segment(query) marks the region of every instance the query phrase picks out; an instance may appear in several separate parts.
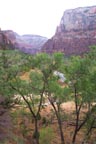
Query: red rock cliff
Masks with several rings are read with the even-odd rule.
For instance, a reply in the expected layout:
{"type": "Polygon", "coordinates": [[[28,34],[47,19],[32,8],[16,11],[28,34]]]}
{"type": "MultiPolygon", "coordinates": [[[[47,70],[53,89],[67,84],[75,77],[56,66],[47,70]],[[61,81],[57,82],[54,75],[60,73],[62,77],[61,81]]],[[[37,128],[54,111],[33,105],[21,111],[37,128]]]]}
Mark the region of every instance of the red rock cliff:
{"type": "Polygon", "coordinates": [[[89,46],[94,45],[96,45],[96,6],[93,6],[89,7],[82,7],[65,11],[61,19],[60,25],[57,28],[55,35],[50,39],[46,42],[42,49],[43,53],[44,52],[50,53],[60,51],[66,54],[66,55],[77,54],[81,54],[87,52],[89,50],[89,46]]]}
{"type": "Polygon", "coordinates": [[[11,30],[4,30],[2,31],[1,29],[0,34],[0,47],[1,47],[3,43],[8,44],[9,42],[11,43],[11,47],[14,49],[18,49],[24,52],[34,54],[40,51],[42,46],[47,40],[47,39],[48,38],[37,35],[31,35],[27,34],[29,35],[24,35],[22,36],[11,30]],[[6,41],[7,42],[3,42],[4,38],[6,41]]]}

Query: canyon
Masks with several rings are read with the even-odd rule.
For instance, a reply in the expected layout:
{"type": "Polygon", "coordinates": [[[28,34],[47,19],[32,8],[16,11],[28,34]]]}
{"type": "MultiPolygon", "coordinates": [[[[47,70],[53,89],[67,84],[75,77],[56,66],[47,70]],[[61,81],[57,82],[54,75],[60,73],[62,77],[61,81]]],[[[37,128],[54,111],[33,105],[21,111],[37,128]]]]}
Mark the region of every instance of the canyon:
{"type": "Polygon", "coordinates": [[[11,43],[11,46],[10,47],[14,49],[17,49],[24,52],[25,53],[35,54],[40,51],[44,43],[47,42],[48,38],[42,36],[36,35],[27,34],[25,35],[20,35],[15,32],[11,30],[1,30],[0,33],[0,45],[4,44],[3,43],[3,39],[5,38],[7,40],[5,40],[6,42],[4,43],[11,43]]]}
{"type": "Polygon", "coordinates": [[[37,35],[28,34],[24,35],[20,35],[15,32],[11,30],[0,30],[0,45],[1,45],[3,41],[2,38],[2,34],[10,41],[12,45],[10,46],[14,49],[18,49],[26,53],[35,54],[41,52],[51,53],[58,52],[62,52],[66,55],[68,56],[71,55],[81,55],[89,51],[89,47],[93,45],[96,45],[96,6],[92,6],[88,7],[81,7],[64,11],[64,13],[61,19],[59,26],[57,26],[55,34],[49,39],[45,37],[37,35]]]}

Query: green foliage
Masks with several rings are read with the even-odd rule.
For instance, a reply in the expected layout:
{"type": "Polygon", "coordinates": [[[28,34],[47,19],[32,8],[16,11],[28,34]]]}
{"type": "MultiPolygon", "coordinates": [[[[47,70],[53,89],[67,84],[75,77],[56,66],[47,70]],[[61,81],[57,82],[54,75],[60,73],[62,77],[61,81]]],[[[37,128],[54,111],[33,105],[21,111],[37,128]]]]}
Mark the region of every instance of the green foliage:
{"type": "Polygon", "coordinates": [[[15,144],[25,144],[24,140],[20,137],[13,134],[12,133],[12,138],[14,141],[15,142],[17,143],[15,144]]]}
{"type": "MultiPolygon", "coordinates": [[[[87,129],[87,132],[92,130],[92,129],[90,130],[93,120],[94,120],[92,115],[93,115],[94,112],[93,111],[94,108],[93,103],[94,102],[96,101],[96,67],[96,46],[95,46],[91,48],[90,53],[87,54],[81,58],[82,57],[74,56],[70,57],[69,61],[67,63],[64,68],[65,75],[67,80],[66,81],[70,90],[70,94],[74,99],[75,104],[75,108],[76,124],[72,142],[74,143],[76,139],[76,134],[77,136],[78,131],[80,131],[82,127],[86,125],[88,123],[90,128],[87,129]],[[80,120],[80,116],[81,110],[86,103],[88,106],[88,111],[84,113],[84,115],[82,119],[83,122],[79,125],[80,120]]],[[[96,110],[94,110],[95,111],[96,113],[96,110]]]]}
{"type": "MultiPolygon", "coordinates": [[[[24,105],[26,104],[30,111],[32,116],[37,120],[37,121],[41,119],[40,111],[42,107],[43,98],[44,99],[49,100],[54,104],[55,101],[55,106],[57,105],[55,112],[57,112],[61,119],[67,119],[67,115],[64,114],[60,115],[61,111],[60,106],[63,102],[65,102],[69,100],[73,100],[75,103],[76,108],[75,112],[75,116],[77,116],[78,125],[80,119],[78,119],[78,114],[80,114],[81,109],[83,109],[85,104],[86,105],[91,105],[91,106],[86,113],[85,111],[82,121],[85,120],[87,128],[90,129],[91,124],[93,119],[96,112],[95,106],[92,106],[93,102],[96,102],[96,46],[94,46],[90,49],[90,53],[86,54],[82,57],[78,56],[73,56],[66,59],[62,53],[56,53],[52,55],[44,54],[43,53],[32,56],[30,55],[26,55],[16,52],[18,51],[0,50],[0,95],[6,97],[5,105],[8,106],[6,105],[10,103],[12,104],[14,99],[14,95],[20,95],[23,99],[24,105]],[[62,73],[63,73],[66,78],[62,86],[59,82],[58,83],[59,77],[54,75],[54,71],[58,71],[62,73]],[[25,80],[21,78],[22,74],[28,72],[29,72],[29,77],[25,80]],[[89,116],[90,114],[90,119],[89,116]]],[[[40,132],[40,143],[50,143],[53,137],[53,131],[49,128],[43,128],[40,132]]],[[[39,132],[35,131],[34,130],[34,134],[35,136],[35,132],[39,134],[39,132]]],[[[46,120],[47,119],[43,119],[45,124],[46,120]]],[[[80,131],[78,130],[79,125],[77,127],[77,131],[80,131]]]]}
{"type": "Polygon", "coordinates": [[[54,137],[54,133],[52,128],[48,127],[45,127],[41,129],[40,132],[40,144],[46,144],[44,143],[48,144],[51,144],[52,140],[54,137]]]}
{"type": "Polygon", "coordinates": [[[24,64],[23,63],[22,55],[18,52],[13,50],[0,50],[0,95],[5,99],[3,104],[5,108],[6,107],[7,108],[12,106],[14,102],[15,103],[16,102],[14,98],[14,94],[15,94],[13,89],[11,88],[10,84],[10,80],[14,79],[14,78],[18,73],[19,75],[20,69],[20,65],[24,64]],[[21,63],[20,64],[20,59],[22,59],[21,63]]]}
{"type": "Polygon", "coordinates": [[[32,92],[35,94],[40,94],[40,90],[42,90],[43,86],[43,78],[42,73],[41,73],[37,71],[34,71],[30,73],[30,87],[32,88],[33,86],[32,92]]]}

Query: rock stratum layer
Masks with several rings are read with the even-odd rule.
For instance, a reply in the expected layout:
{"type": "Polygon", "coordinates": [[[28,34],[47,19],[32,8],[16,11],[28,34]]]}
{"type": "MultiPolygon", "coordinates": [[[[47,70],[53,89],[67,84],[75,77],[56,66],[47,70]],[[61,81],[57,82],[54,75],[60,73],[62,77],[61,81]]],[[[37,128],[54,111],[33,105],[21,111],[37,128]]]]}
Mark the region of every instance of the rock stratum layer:
{"type": "Polygon", "coordinates": [[[89,46],[94,45],[96,45],[96,6],[92,6],[90,7],[82,7],[74,9],[68,10],[65,11],[61,19],[60,25],[57,28],[55,35],[45,43],[42,49],[43,52],[51,53],[60,51],[61,52],[65,53],[65,55],[80,54],[82,54],[88,51],[89,51],[89,46]]]}
{"type": "Polygon", "coordinates": [[[45,37],[44,37],[37,35],[23,35],[21,36],[15,32],[14,32],[11,30],[2,30],[4,31],[0,31],[0,44],[1,46],[4,42],[3,43],[5,37],[5,43],[9,43],[9,42],[11,43],[11,47],[15,49],[18,49],[26,53],[34,54],[40,51],[43,45],[48,39],[45,37]]]}

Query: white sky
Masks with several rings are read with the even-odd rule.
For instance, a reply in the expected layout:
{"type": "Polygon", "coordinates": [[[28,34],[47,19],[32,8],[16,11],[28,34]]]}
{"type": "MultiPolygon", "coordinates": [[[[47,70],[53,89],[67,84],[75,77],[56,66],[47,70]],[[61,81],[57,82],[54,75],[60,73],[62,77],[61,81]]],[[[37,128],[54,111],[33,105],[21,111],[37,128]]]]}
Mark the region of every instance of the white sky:
{"type": "Polygon", "coordinates": [[[37,34],[43,36],[45,36],[49,38],[55,34],[55,32],[57,25],[59,25],[61,17],[62,17],[63,13],[66,9],[68,9],[85,6],[89,6],[96,5],[96,0],[0,0],[0,26],[2,30],[6,29],[6,30],[10,29],[22,35],[23,34],[37,34]]]}

